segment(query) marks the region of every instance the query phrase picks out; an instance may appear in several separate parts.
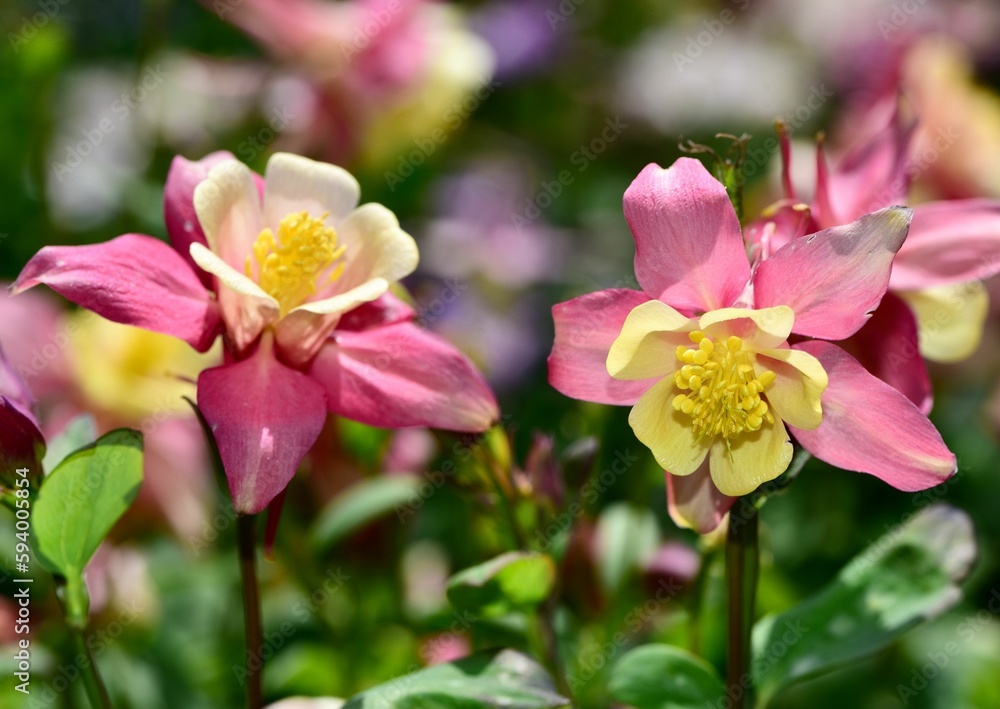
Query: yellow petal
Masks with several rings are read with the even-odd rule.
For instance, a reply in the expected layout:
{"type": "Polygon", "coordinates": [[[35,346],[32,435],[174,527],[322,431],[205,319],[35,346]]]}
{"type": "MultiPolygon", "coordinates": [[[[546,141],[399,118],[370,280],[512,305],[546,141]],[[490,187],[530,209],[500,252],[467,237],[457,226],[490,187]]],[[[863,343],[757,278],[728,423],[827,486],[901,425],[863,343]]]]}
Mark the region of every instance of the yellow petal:
{"type": "Polygon", "coordinates": [[[713,338],[717,338],[734,335],[752,343],[757,349],[778,347],[787,340],[794,322],[794,311],[787,306],[783,305],[760,309],[728,308],[710,311],[702,315],[699,321],[700,328],[713,338]]]}
{"type": "Polygon", "coordinates": [[[632,409],[629,416],[629,422],[637,438],[650,449],[659,465],[666,471],[675,475],[688,475],[696,471],[706,456],[711,443],[710,439],[698,440],[693,432],[691,417],[673,409],[670,396],[674,393],[674,383],[668,376],[650,388],[639,400],[632,409]]]}
{"type": "Polygon", "coordinates": [[[775,417],[774,423],[765,422],[758,431],[744,434],[732,440],[728,449],[725,439],[717,438],[711,447],[710,458],[710,471],[713,482],[722,494],[735,497],[750,493],[763,483],[775,479],[786,470],[792,458],[793,448],[784,426],[779,418],[775,417]]]}
{"type": "Polygon", "coordinates": [[[933,287],[917,291],[896,292],[915,312],[918,324],[918,337],[920,353],[927,359],[939,362],[950,363],[962,360],[974,353],[980,343],[989,305],[988,294],[980,281],[974,281],[960,284],[933,287]]]}
{"type": "Polygon", "coordinates": [[[819,426],[822,419],[821,396],[828,384],[828,377],[820,362],[814,356],[802,351],[788,348],[757,351],[758,376],[762,370],[774,371],[775,381],[765,390],[765,397],[772,407],[776,415],[793,426],[805,430],[813,430],[819,426]]]}
{"type": "Polygon", "coordinates": [[[695,320],[687,318],[668,305],[656,300],[651,300],[636,307],[628,314],[618,338],[612,344],[607,359],[607,370],[612,377],[623,380],[639,380],[671,374],[681,366],[676,357],[677,345],[692,345],[686,333],[695,327],[695,320]]]}

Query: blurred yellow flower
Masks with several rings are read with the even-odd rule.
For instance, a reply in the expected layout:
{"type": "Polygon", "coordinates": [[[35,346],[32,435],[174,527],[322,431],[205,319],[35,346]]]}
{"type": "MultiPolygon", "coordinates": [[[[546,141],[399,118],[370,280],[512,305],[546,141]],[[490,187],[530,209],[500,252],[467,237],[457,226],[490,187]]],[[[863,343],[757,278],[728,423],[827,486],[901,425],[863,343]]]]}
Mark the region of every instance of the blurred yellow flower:
{"type": "Polygon", "coordinates": [[[221,345],[204,354],[198,353],[182,340],[130,326],[115,323],[87,311],[80,311],[68,316],[72,325],[67,331],[71,333],[70,357],[76,381],[89,404],[108,413],[135,420],[154,415],[162,416],[189,413],[190,408],[181,397],[195,398],[195,382],[202,369],[218,364],[221,358],[221,345]]]}

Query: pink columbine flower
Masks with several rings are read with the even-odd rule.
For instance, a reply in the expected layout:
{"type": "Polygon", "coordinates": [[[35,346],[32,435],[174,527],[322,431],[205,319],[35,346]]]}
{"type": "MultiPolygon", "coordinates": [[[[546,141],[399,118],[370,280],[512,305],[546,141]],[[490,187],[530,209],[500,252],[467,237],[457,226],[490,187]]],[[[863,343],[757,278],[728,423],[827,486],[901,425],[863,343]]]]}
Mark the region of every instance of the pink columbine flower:
{"type": "Polygon", "coordinates": [[[203,371],[198,379],[198,403],[215,436],[238,513],[259,513],[283,490],[322,429],[327,412],[382,427],[426,426],[472,432],[486,429],[499,417],[492,391],[468,359],[449,344],[415,325],[415,311],[389,292],[390,285],[414,270],[418,257],[416,245],[389,210],[378,204],[357,205],[360,189],[355,179],[343,169],[285,153],[271,156],[263,179],[227,153],[215,153],[196,163],[175,157],[165,188],[165,219],[173,246],[145,235],[127,234],[102,244],[76,247],[45,247],[29,261],[12,288],[15,293],[43,282],[72,301],[107,318],[175,336],[204,352],[221,333],[226,346],[224,365],[203,371]]]}
{"type": "MultiPolygon", "coordinates": [[[[957,362],[970,356],[979,345],[988,308],[988,296],[980,281],[1000,272],[1000,201],[991,199],[940,200],[914,206],[909,234],[893,261],[888,293],[867,325],[843,345],[871,372],[907,395],[925,414],[932,406],[932,391],[923,358],[940,362],[957,362]]],[[[822,143],[818,145],[816,192],[809,206],[800,202],[791,181],[787,135],[781,135],[785,199],[748,229],[749,238],[761,249],[761,256],[799,237],[857,219],[865,213],[906,200],[912,176],[921,169],[921,163],[912,159],[910,147],[915,125],[904,125],[897,114],[890,123],[847,153],[832,170],[828,169],[822,143]]]]}
{"type": "Polygon", "coordinates": [[[955,471],[955,458],[927,418],[906,397],[871,375],[843,349],[825,340],[842,340],[860,329],[887,290],[892,260],[906,236],[911,211],[901,207],[888,208],[790,243],[751,269],[737,216],[722,185],[696,160],[681,157],[669,170],[649,164],[624,194],[624,212],[636,243],[635,274],[642,290],[612,289],[589,294],[554,306],[555,342],[549,361],[549,380],[556,389],[576,399],[633,406],[629,420],[635,433],[666,471],[671,514],[678,523],[705,532],[716,527],[737,496],[746,494],[785,471],[793,455],[788,431],[812,454],[837,467],[872,474],[903,490],[920,490],[937,484],[955,471]]]}

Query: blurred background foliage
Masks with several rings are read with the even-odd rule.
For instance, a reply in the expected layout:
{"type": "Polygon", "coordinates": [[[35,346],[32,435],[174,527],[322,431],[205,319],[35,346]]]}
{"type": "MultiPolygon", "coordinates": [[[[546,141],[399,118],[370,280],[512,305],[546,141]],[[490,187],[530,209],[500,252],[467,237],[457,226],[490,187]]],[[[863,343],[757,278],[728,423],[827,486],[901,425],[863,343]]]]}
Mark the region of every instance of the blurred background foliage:
{"type": "MultiPolygon", "coordinates": [[[[422,267],[408,282],[426,323],[466,349],[494,382],[505,416],[500,443],[471,442],[450,436],[396,435],[347,422],[330,422],[323,446],[290,488],[272,562],[263,566],[265,627],[274,649],[266,674],[266,695],[346,696],[419,667],[440,654],[502,644],[532,651],[529,620],[515,615],[468,620],[449,606],[443,588],[449,575],[512,548],[506,517],[481,479],[484,456],[461,453],[511,443],[513,461],[525,466],[537,431],[553,437],[556,457],[598,441],[590,478],[566,476],[566,495],[596,479],[601,494],[584,500],[585,513],[544,538],[561,561],[555,622],[570,681],[581,706],[608,707],[607,668],[630,647],[656,640],[697,648],[718,666],[724,659],[724,610],[719,604],[718,541],[678,529],[666,516],[663,474],[627,426],[627,410],[570,401],[548,387],[544,360],[552,340],[550,305],[597,288],[632,284],[633,245],[620,208],[623,190],[647,162],[672,163],[683,139],[726,149],[716,133],[749,134],[748,213],[755,213],[777,196],[772,120],[791,116],[794,138],[807,142],[822,129],[847,142],[837,123],[879,68],[884,45],[910,46],[942,32],[961,48],[975,90],[991,97],[1000,79],[997,8],[986,2],[706,2],[493,0],[455,4],[462,23],[492,47],[482,90],[467,89],[436,115],[444,139],[406,135],[387,157],[339,153],[361,183],[363,200],[387,204],[421,245],[422,267]],[[427,491],[330,541],[317,538],[330,505],[342,489],[385,472],[421,475],[427,491]],[[650,605],[661,579],[674,579],[682,590],[650,605]],[[818,86],[833,94],[816,109],[800,110],[818,86]],[[622,456],[634,456],[623,475],[613,466],[622,456]],[[459,472],[435,477],[451,459],[459,472]]],[[[260,171],[271,151],[287,148],[324,160],[340,149],[328,135],[308,135],[317,100],[302,73],[229,21],[247,8],[237,0],[217,7],[188,0],[56,0],[46,3],[6,2],[0,10],[0,116],[0,279],[11,281],[34,251],[46,244],[85,244],[136,231],[165,238],[161,192],[171,158],[228,149],[260,171]],[[106,119],[112,126],[73,169],[60,176],[58,166],[106,119]],[[116,102],[158,66],[163,77],[127,112],[116,102]]],[[[941,488],[912,496],[811,460],[796,482],[764,508],[760,614],[784,609],[827,585],[844,563],[919,508],[941,499],[968,511],[976,525],[981,555],[959,606],[865,662],[789,690],[774,707],[944,709],[1000,706],[1000,622],[978,614],[1000,590],[996,376],[1000,370],[1000,327],[992,311],[983,343],[967,363],[934,367],[934,420],[959,460],[959,475],[941,488]],[[963,650],[913,697],[899,696],[931,653],[951,640],[963,650]]],[[[97,657],[120,707],[236,707],[243,701],[236,672],[243,654],[234,525],[207,469],[191,472],[202,479],[193,519],[178,527],[161,512],[136,511],[124,520],[90,577],[96,610],[92,628],[107,633],[97,657]]],[[[35,687],[59,686],[69,650],[51,587],[40,581],[34,590],[35,687]]],[[[1000,114],[970,113],[990,175],[977,168],[985,196],[1000,197],[1000,114]]],[[[0,655],[2,706],[17,706],[9,651],[0,655]]],[[[2,338],[45,343],[48,336],[9,321],[2,338]]],[[[81,690],[73,684],[53,706],[85,706],[81,690]]],[[[6,574],[0,618],[10,617],[13,586],[6,574]]],[[[12,539],[13,516],[1,513],[0,539],[12,539]]],[[[0,643],[12,641],[7,620],[0,624],[0,643]]],[[[176,504],[165,481],[163,506],[176,504]]]]}

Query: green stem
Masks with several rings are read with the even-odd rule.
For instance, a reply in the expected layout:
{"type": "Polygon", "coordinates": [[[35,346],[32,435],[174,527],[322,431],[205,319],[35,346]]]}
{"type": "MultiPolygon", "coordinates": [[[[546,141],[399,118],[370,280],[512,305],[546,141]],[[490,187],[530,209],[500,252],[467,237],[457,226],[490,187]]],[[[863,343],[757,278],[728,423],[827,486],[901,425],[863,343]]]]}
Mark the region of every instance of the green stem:
{"type": "Polygon", "coordinates": [[[81,673],[89,703],[93,709],[112,709],[112,705],[106,688],[100,675],[92,652],[86,640],[86,634],[85,630],[74,629],[72,633],[77,652],[77,657],[83,656],[87,658],[86,667],[81,667],[81,673]]]}
{"type": "Polygon", "coordinates": [[[731,512],[727,534],[726,553],[726,570],[728,593],[728,635],[727,684],[730,697],[734,699],[734,709],[744,709],[750,706],[751,682],[749,671],[751,648],[751,636],[759,563],[758,510],[749,498],[742,498],[731,512]]]}
{"type": "Polygon", "coordinates": [[[538,608],[538,632],[541,645],[541,653],[549,667],[555,680],[557,688],[565,698],[572,700],[572,693],[561,662],[558,645],[558,640],[555,628],[554,617],[557,595],[555,593],[538,608]]]}
{"type": "Polygon", "coordinates": [[[263,674],[262,660],[260,656],[263,645],[260,602],[256,568],[256,547],[254,529],[254,516],[240,514],[237,518],[238,542],[244,613],[246,652],[246,669],[247,705],[248,709],[262,709],[263,705],[262,680],[263,674]]]}

